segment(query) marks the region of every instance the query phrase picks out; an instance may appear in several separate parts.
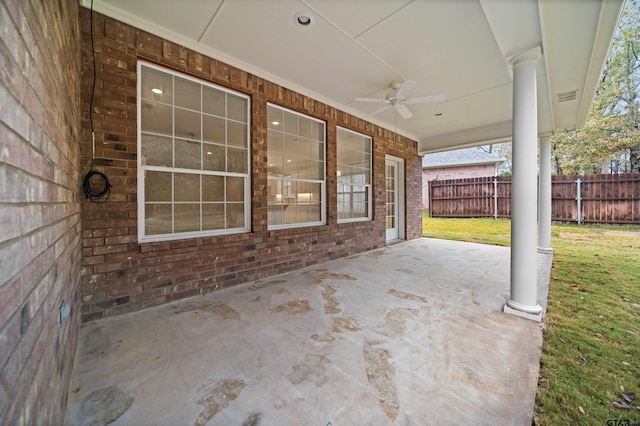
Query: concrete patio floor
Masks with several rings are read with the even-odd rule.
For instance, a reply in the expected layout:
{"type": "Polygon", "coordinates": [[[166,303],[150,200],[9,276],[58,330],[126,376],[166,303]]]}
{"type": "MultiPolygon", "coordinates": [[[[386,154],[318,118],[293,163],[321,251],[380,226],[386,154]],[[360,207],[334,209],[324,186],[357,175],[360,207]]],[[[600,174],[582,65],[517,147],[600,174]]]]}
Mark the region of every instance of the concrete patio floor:
{"type": "MultiPolygon", "coordinates": [[[[509,292],[509,248],[422,238],[167,305],[86,324],[81,331],[66,420],[69,425],[103,424],[126,425],[419,425],[446,424],[530,425],[538,379],[542,324],[502,313],[501,309],[509,292]]],[[[537,254],[540,305],[545,307],[552,255],[537,254]]]]}

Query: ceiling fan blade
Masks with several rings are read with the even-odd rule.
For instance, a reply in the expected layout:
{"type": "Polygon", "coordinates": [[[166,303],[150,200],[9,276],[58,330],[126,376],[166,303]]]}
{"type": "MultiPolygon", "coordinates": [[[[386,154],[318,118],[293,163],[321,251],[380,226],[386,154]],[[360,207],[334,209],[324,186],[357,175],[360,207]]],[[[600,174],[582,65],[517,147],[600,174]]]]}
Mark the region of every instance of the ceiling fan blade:
{"type": "Polygon", "coordinates": [[[403,104],[398,104],[396,107],[397,112],[403,117],[401,118],[407,119],[413,117],[413,115],[409,109],[403,104]]]}
{"type": "Polygon", "coordinates": [[[379,113],[392,107],[392,105],[391,103],[387,103],[389,104],[375,111],[368,115],[372,116],[379,113]]]}
{"type": "Polygon", "coordinates": [[[379,103],[390,103],[385,99],[367,98],[357,98],[354,100],[360,102],[379,103]]]}
{"type": "Polygon", "coordinates": [[[405,80],[400,87],[395,95],[396,98],[406,98],[409,94],[415,87],[417,83],[413,80],[405,80]]]}
{"type": "Polygon", "coordinates": [[[447,97],[443,94],[439,94],[441,95],[436,95],[420,97],[412,98],[405,100],[404,103],[407,104],[429,103],[444,101],[443,100],[447,97]]]}

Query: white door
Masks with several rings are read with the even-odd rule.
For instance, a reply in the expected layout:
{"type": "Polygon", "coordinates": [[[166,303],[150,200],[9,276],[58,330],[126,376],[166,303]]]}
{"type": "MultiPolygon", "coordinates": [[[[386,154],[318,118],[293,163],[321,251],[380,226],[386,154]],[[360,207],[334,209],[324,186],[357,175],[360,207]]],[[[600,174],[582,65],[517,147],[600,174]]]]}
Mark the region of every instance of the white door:
{"type": "Polygon", "coordinates": [[[386,240],[391,241],[404,238],[403,207],[404,202],[403,195],[403,160],[398,158],[387,156],[385,159],[385,180],[386,204],[385,208],[386,220],[386,240]]]}

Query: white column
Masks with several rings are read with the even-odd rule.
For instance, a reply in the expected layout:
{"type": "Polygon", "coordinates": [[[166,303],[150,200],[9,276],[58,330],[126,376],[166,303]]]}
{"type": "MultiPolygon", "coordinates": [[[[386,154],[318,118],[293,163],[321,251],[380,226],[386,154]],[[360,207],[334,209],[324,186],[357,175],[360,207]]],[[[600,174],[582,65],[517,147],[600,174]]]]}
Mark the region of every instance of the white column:
{"type": "Polygon", "coordinates": [[[511,273],[510,296],[504,308],[505,312],[531,319],[540,321],[542,309],[537,302],[537,169],[537,109],[536,62],[541,55],[540,48],[535,48],[511,58],[510,62],[513,68],[513,106],[512,155],[511,236],[511,273]]]}
{"type": "Polygon", "coordinates": [[[552,254],[553,250],[551,245],[552,192],[551,169],[551,155],[550,140],[549,136],[541,136],[540,141],[539,180],[539,207],[538,230],[538,253],[552,254]]]}

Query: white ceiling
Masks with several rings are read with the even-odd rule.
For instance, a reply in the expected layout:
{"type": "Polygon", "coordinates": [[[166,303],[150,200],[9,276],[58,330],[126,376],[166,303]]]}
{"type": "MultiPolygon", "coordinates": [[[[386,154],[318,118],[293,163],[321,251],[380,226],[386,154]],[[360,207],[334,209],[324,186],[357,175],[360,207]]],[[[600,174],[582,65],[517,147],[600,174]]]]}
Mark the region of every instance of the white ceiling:
{"type": "MultiPolygon", "coordinates": [[[[423,153],[511,139],[512,75],[508,62],[509,57],[539,45],[544,53],[537,67],[539,134],[547,134],[581,127],[585,121],[624,0],[132,0],[93,0],[95,10],[223,61],[419,141],[419,151],[423,153]],[[439,103],[407,105],[415,116],[405,121],[392,108],[370,117],[381,105],[353,101],[360,97],[383,97],[392,91],[388,85],[408,79],[418,82],[409,97],[445,94],[447,99],[439,103]],[[302,13],[312,18],[311,25],[300,27],[295,18],[302,13]],[[577,91],[574,100],[558,102],[558,93],[577,91]]],[[[91,0],[81,0],[88,7],[91,0]]]]}

